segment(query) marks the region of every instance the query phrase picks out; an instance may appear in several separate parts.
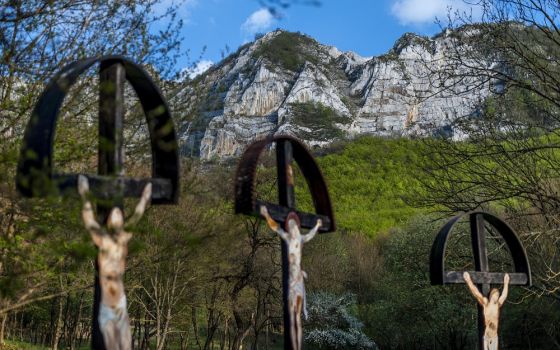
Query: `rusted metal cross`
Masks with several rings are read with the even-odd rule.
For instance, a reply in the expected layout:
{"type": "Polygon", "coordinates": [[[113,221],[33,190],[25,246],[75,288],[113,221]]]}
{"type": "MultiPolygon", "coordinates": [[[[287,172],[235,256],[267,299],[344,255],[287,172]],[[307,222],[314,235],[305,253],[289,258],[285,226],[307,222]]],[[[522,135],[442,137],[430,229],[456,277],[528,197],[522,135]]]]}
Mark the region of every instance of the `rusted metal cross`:
{"type": "MultiPolygon", "coordinates": [[[[98,203],[98,221],[105,223],[110,210],[114,207],[122,207],[124,197],[140,197],[146,184],[152,183],[152,204],[169,204],[177,202],[179,193],[179,165],[178,150],[175,131],[168,106],[160,91],[143,69],[126,58],[118,56],[105,56],[76,61],[66,66],[52,78],[39,98],[25,131],[16,177],[17,190],[23,195],[29,197],[39,197],[55,194],[76,193],[79,174],[55,174],[53,170],[53,147],[56,124],[59,110],[68,91],[80,75],[96,63],[100,63],[99,80],[99,124],[98,175],[85,175],[88,179],[93,194],[96,198],[105,200],[98,203]],[[142,179],[124,177],[123,118],[124,114],[124,88],[125,81],[129,82],[137,94],[147,120],[152,152],[152,178],[142,179]]],[[[104,344],[98,321],[100,302],[100,290],[99,277],[96,272],[92,326],[92,348],[96,349],[115,348],[110,344],[104,344]]]]}
{"type": "MultiPolygon", "coordinates": [[[[524,248],[514,231],[509,225],[494,215],[480,211],[475,211],[456,216],[444,225],[436,237],[431,249],[430,264],[430,277],[432,285],[466,283],[462,271],[445,271],[444,264],[445,249],[449,235],[457,222],[468,215],[470,222],[470,234],[474,260],[475,271],[468,271],[483,296],[488,296],[492,284],[502,284],[506,273],[489,271],[488,258],[486,246],[486,237],[485,222],[489,223],[502,237],[508,248],[513,260],[515,272],[508,273],[511,285],[531,285],[531,272],[528,259],[524,248]]],[[[483,350],[483,340],[485,328],[485,323],[482,305],[478,305],[479,348],[483,350]]]]}
{"type": "MultiPolygon", "coordinates": [[[[288,231],[288,221],[293,219],[293,223],[297,224],[299,228],[313,228],[319,219],[322,223],[319,229],[320,232],[331,232],[335,230],[335,223],[327,187],[319,168],[314,159],[303,144],[293,137],[285,136],[275,136],[258,141],[250,145],[245,151],[239,164],[236,175],[235,204],[235,212],[242,214],[260,216],[262,207],[265,207],[273,220],[281,224],[288,231]],[[277,175],[278,185],[278,204],[266,202],[257,199],[254,188],[255,184],[256,170],[260,154],[274,142],[276,145],[277,175]],[[316,213],[307,213],[296,210],[294,187],[293,160],[298,164],[311,192],[316,213]]],[[[290,301],[290,263],[288,242],[282,238],[282,274],[283,296],[284,340],[284,349],[299,350],[301,346],[301,340],[302,330],[299,322],[293,330],[293,322],[291,318],[290,301]]]]}

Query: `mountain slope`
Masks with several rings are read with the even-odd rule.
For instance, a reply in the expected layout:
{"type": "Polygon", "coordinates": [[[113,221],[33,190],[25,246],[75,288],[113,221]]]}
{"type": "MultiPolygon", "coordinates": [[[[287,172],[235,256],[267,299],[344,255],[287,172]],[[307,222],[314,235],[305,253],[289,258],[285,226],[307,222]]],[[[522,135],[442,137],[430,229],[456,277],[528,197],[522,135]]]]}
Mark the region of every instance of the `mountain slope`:
{"type": "Polygon", "coordinates": [[[362,57],[352,52],[342,52],[334,47],[323,45],[305,35],[278,30],[269,33],[252,43],[246,45],[207,72],[183,86],[171,102],[178,113],[183,154],[208,159],[238,156],[247,144],[257,138],[276,133],[286,133],[302,138],[311,146],[322,146],[335,140],[363,134],[386,135],[428,135],[444,133],[448,136],[461,137],[453,134],[452,124],[457,118],[472,115],[489,90],[487,86],[473,90],[461,82],[455,86],[453,94],[442,94],[430,82],[433,70],[446,63],[446,53],[452,46],[453,34],[445,32],[432,38],[421,37],[413,34],[404,34],[386,55],[369,58],[362,57]]]}

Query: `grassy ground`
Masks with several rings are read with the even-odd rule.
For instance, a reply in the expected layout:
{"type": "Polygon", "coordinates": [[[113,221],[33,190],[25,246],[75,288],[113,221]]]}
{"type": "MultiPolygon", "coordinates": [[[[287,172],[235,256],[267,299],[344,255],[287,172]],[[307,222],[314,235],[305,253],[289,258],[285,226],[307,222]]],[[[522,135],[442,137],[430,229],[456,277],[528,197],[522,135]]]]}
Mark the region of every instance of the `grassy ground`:
{"type": "MultiPolygon", "coordinates": [[[[23,342],[18,341],[6,340],[6,343],[4,345],[0,345],[0,350],[37,350],[50,349],[50,347],[44,347],[23,342]]],[[[283,349],[283,339],[281,335],[273,336],[271,340],[273,343],[269,345],[268,349],[273,350],[279,350],[283,349]]],[[[178,344],[175,348],[172,344],[167,348],[172,349],[179,349],[178,344]]],[[[91,348],[88,346],[83,347],[77,349],[79,350],[85,350],[91,348]]],[[[261,342],[260,347],[264,348],[264,343],[261,342]]],[[[191,348],[195,348],[195,344],[193,343],[191,348]]]]}
{"type": "Polygon", "coordinates": [[[34,350],[45,349],[42,347],[23,342],[17,341],[6,340],[6,344],[0,345],[0,349],[3,350],[34,350]]]}
{"type": "MultiPolygon", "coordinates": [[[[6,342],[4,345],[0,345],[0,350],[35,350],[50,349],[50,347],[45,347],[28,343],[19,341],[11,340],[6,340],[6,342]]],[[[83,350],[90,349],[89,345],[88,345],[77,348],[79,350],[83,350]]]]}

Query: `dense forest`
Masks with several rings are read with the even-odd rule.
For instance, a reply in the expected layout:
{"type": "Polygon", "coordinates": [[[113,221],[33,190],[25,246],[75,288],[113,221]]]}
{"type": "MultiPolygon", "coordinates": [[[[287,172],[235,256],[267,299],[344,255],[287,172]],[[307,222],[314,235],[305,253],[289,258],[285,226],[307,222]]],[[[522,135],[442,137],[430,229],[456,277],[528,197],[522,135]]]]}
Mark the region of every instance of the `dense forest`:
{"type": "MultiPolygon", "coordinates": [[[[503,89],[482,102],[476,117],[470,116],[458,125],[468,136],[462,142],[441,138],[364,137],[340,141],[313,152],[328,184],[339,229],[334,233],[322,234],[305,246],[302,265],[309,276],[307,283],[309,318],[304,324],[307,349],[472,349],[477,339],[476,304],[465,285],[430,286],[428,268],[430,247],[439,228],[454,214],[480,208],[493,212],[511,224],[525,245],[533,273],[533,287],[513,287],[500,317],[500,346],[509,349],[560,349],[559,173],[560,169],[559,120],[560,32],[556,26],[560,9],[555,1],[487,1],[487,16],[482,23],[470,24],[468,16],[454,26],[471,24],[478,32],[477,46],[458,46],[454,63],[465,66],[461,74],[503,81],[503,89]],[[486,58],[491,50],[501,67],[471,64],[486,58]]],[[[150,69],[166,95],[172,96],[177,81],[170,81],[177,53],[177,30],[182,24],[174,7],[155,14],[152,7],[159,1],[135,2],[28,1],[24,2],[0,1],[0,302],[0,349],[90,348],[95,248],[80,218],[81,203],[78,198],[24,199],[16,193],[14,179],[23,130],[38,96],[51,74],[72,60],[105,53],[123,53],[150,69]],[[150,23],[165,17],[168,24],[158,36],[148,31],[150,23]],[[107,32],[101,29],[117,26],[123,30],[107,32]]],[[[282,349],[282,323],[280,241],[259,218],[233,215],[235,159],[207,162],[186,158],[181,160],[181,189],[179,205],[153,206],[132,230],[125,280],[134,349],[282,349]]],[[[55,165],[58,172],[97,172],[97,94],[94,71],[72,89],[62,108],[55,141],[55,165]]],[[[126,175],[149,176],[151,163],[143,117],[134,99],[130,99],[125,118],[126,175]]],[[[458,270],[474,270],[467,221],[458,226],[448,245],[447,263],[458,270]]],[[[275,201],[276,189],[273,152],[264,156],[258,169],[258,197],[275,201]]],[[[513,265],[501,238],[490,234],[487,241],[491,269],[508,272],[513,265]]],[[[302,175],[296,172],[298,207],[311,210],[311,200],[302,175]]],[[[433,83],[446,90],[446,82],[460,80],[448,66],[434,73],[433,83]]],[[[324,110],[316,106],[299,106],[313,109],[315,124],[324,110]]],[[[133,199],[124,206],[128,214],[133,209],[133,199]]],[[[285,2],[269,1],[271,7],[285,2]]],[[[126,96],[135,96],[129,87],[126,96]]]]}

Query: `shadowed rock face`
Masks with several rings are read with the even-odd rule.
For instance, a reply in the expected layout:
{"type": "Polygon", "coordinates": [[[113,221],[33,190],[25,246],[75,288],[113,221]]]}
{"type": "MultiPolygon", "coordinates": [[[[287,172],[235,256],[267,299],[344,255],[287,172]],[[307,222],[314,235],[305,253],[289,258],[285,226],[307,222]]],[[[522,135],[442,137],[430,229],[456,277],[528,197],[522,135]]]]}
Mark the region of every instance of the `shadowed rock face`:
{"type": "Polygon", "coordinates": [[[278,30],[270,33],[252,43],[246,45],[207,72],[179,88],[171,101],[181,124],[182,153],[208,160],[239,156],[246,145],[257,138],[276,133],[290,134],[301,138],[311,146],[327,145],[334,140],[363,134],[386,135],[431,135],[445,132],[447,136],[461,138],[452,126],[456,118],[472,116],[480,102],[489,94],[489,85],[472,89],[464,82],[456,86],[453,94],[439,92],[430,82],[430,71],[445,64],[447,54],[453,43],[453,35],[443,33],[433,38],[420,37],[413,34],[405,34],[385,56],[365,58],[351,52],[342,52],[335,48],[321,44],[307,36],[278,30]],[[324,114],[325,123],[319,122],[324,114]]]}

